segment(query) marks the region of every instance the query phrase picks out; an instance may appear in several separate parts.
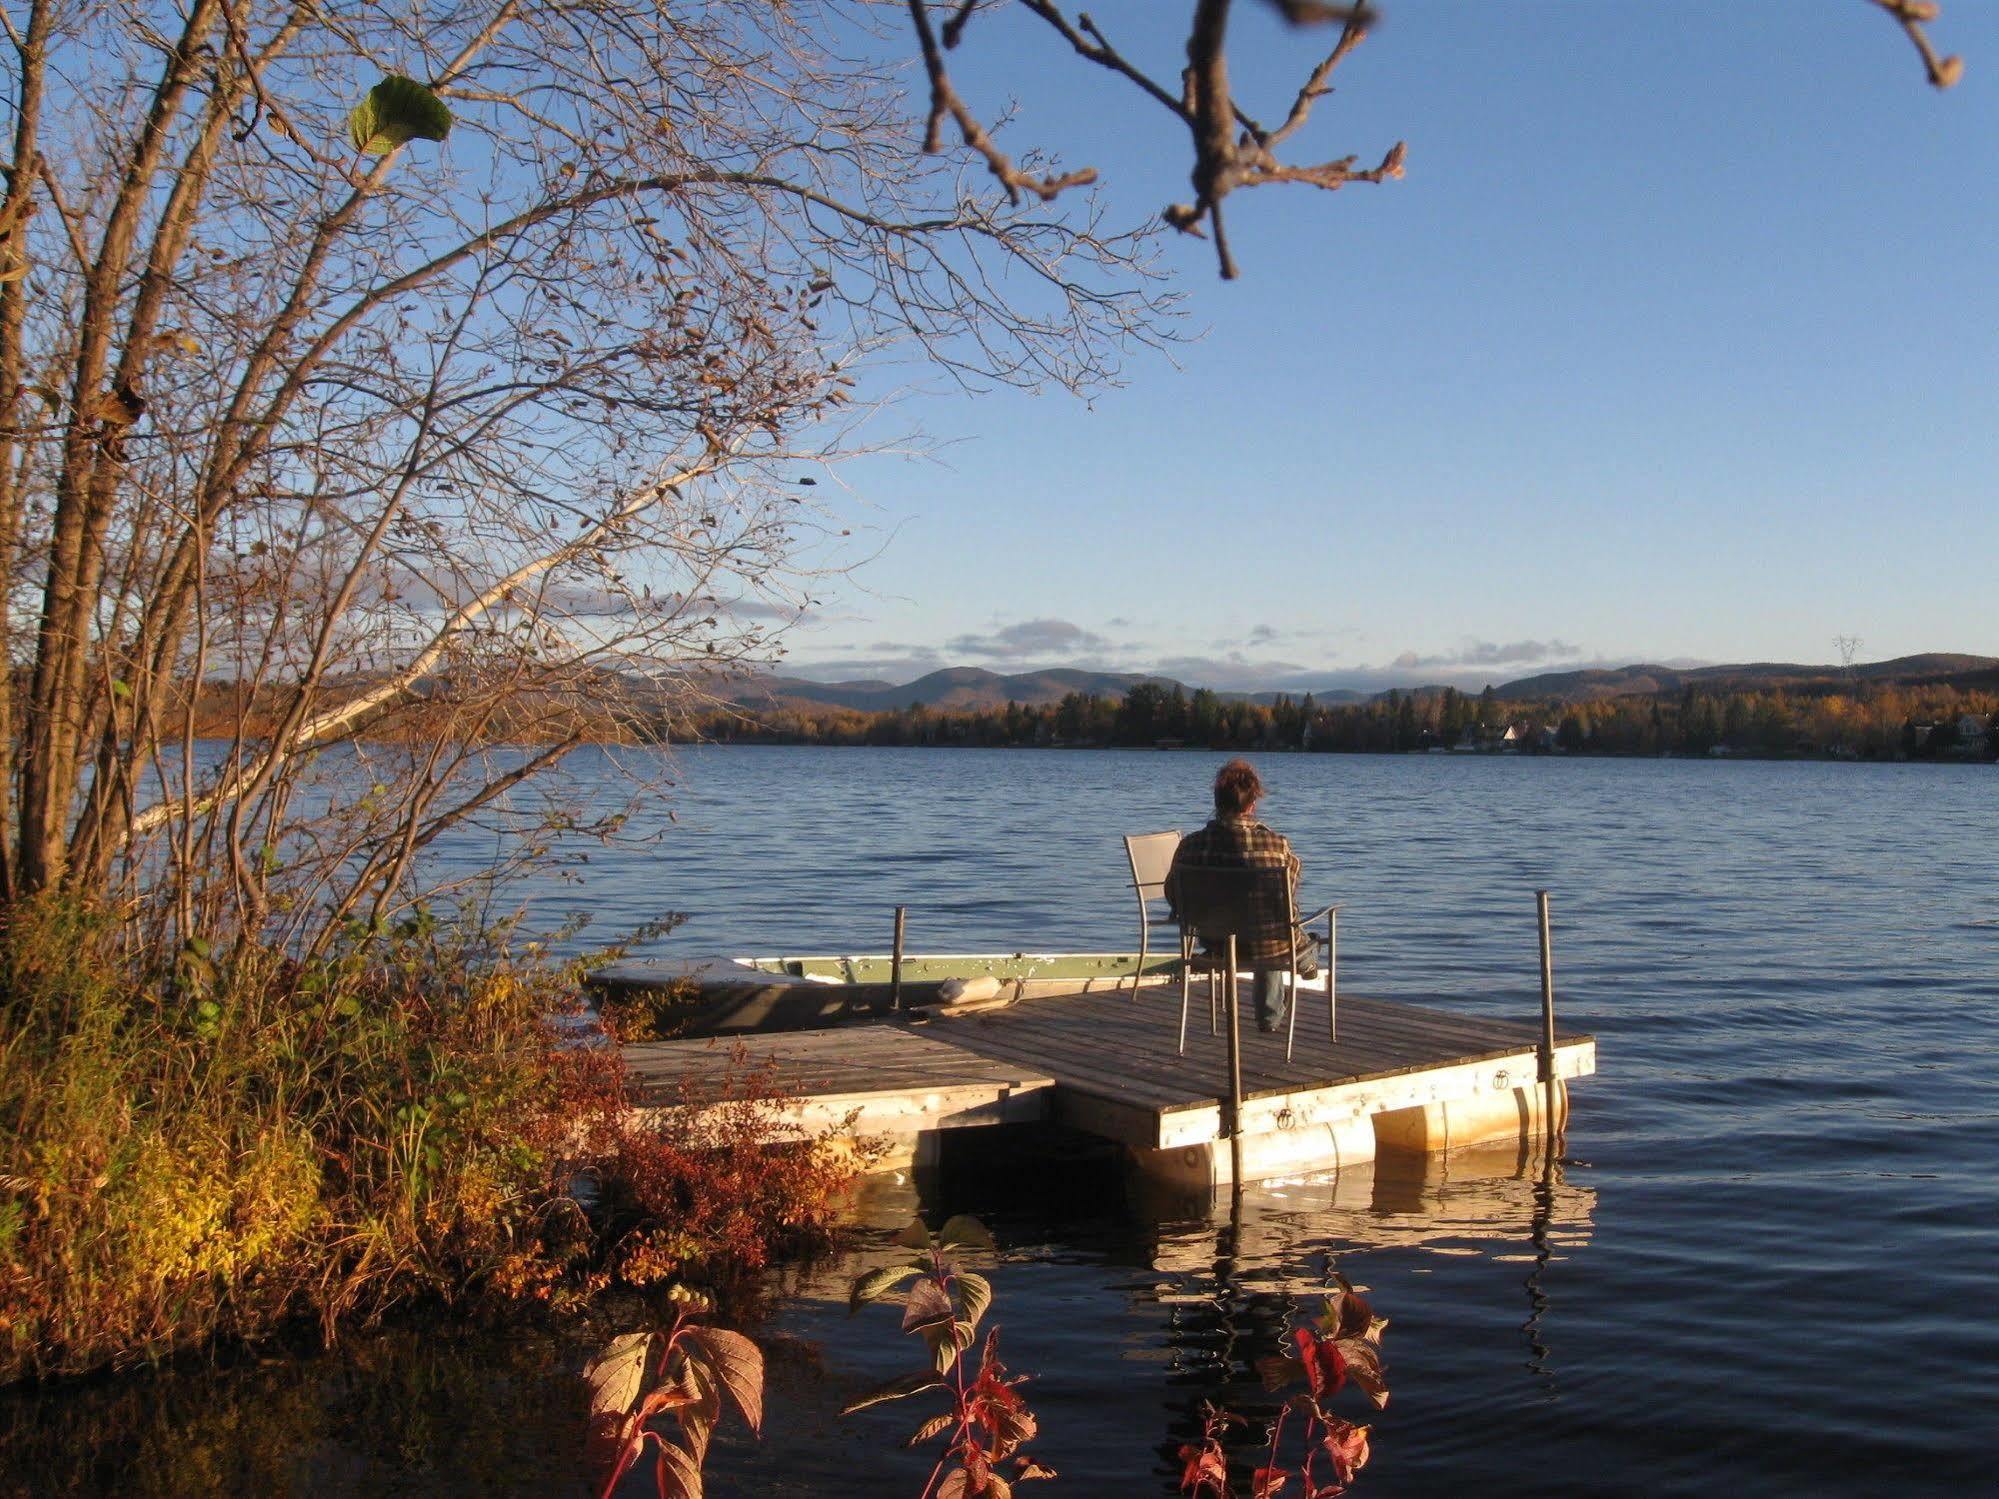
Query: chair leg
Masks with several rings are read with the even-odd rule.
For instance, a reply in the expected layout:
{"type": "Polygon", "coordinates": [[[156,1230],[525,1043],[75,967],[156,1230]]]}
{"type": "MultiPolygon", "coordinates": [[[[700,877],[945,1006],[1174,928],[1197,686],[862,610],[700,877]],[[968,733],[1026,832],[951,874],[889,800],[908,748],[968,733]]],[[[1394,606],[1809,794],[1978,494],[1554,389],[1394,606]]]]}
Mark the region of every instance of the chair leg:
{"type": "Polygon", "coordinates": [[[1137,999],[1149,949],[1149,926],[1141,914],[1141,943],[1138,964],[1133,976],[1132,987],[1132,997],[1135,1003],[1137,999]]]}
{"type": "Polygon", "coordinates": [[[1187,1021],[1191,996],[1191,944],[1183,933],[1181,939],[1181,965],[1180,978],[1181,1000],[1179,1031],[1179,1054],[1184,1055],[1185,1049],[1187,1021]]]}
{"type": "Polygon", "coordinates": [[[1328,1002],[1328,1020],[1329,1042],[1337,1044],[1335,1004],[1336,996],[1336,973],[1337,915],[1329,917],[1327,943],[1326,980],[1328,1002]]]}
{"type": "Polygon", "coordinates": [[[1291,1062],[1295,1045],[1295,1035],[1298,1011],[1301,1000],[1298,975],[1294,956],[1293,965],[1287,976],[1288,1006],[1286,1057],[1287,1065],[1291,1062]]]}

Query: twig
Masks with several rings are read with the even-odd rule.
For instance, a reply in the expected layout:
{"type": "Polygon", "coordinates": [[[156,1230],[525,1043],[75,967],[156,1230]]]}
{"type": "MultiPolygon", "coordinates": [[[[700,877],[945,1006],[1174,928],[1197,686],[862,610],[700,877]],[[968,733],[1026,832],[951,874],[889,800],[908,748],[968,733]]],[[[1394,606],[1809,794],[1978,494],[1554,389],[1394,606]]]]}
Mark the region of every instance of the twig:
{"type": "Polygon", "coordinates": [[[1940,90],[1950,88],[1962,78],[1964,66],[1963,59],[1956,54],[1939,57],[1923,29],[1924,25],[1937,19],[1942,9],[1936,0],[1873,0],[1873,2],[1896,19],[1922,58],[1930,83],[1940,90]]]}
{"type": "Polygon", "coordinates": [[[1299,0],[1265,0],[1296,26],[1338,19],[1344,24],[1340,38],[1300,86],[1281,125],[1266,131],[1232,96],[1227,69],[1226,30],[1230,0],[1198,0],[1186,44],[1187,61],[1176,93],[1132,63],[1111,42],[1089,13],[1080,13],[1072,24],[1056,0],[1021,0],[1026,9],[1052,27],[1079,56],[1127,79],[1182,122],[1192,137],[1194,160],[1190,175],[1195,201],[1168,205],[1160,216],[1173,229],[1201,238],[1213,236],[1221,278],[1234,279],[1238,272],[1220,213],[1221,200],[1237,187],[1276,182],[1300,182],[1331,190],[1355,181],[1378,182],[1402,177],[1406,146],[1399,141],[1374,169],[1355,170],[1353,156],[1310,166],[1286,166],[1277,160],[1272,149],[1302,129],[1317,101],[1332,91],[1328,80],[1338,65],[1367,36],[1376,14],[1370,6],[1314,4],[1299,0]]]}
{"type": "MultiPolygon", "coordinates": [[[[983,157],[993,176],[1005,187],[1010,203],[1019,204],[1022,190],[1033,192],[1043,201],[1050,201],[1065,190],[1095,182],[1098,173],[1092,168],[1038,178],[1018,168],[993,140],[967,106],[952,83],[928,13],[927,0],[907,0],[931,87],[930,111],[926,122],[923,153],[936,155],[942,151],[942,124],[947,113],[957,124],[965,144],[983,157]]],[[[962,9],[955,21],[960,32],[965,14],[962,9]]]]}

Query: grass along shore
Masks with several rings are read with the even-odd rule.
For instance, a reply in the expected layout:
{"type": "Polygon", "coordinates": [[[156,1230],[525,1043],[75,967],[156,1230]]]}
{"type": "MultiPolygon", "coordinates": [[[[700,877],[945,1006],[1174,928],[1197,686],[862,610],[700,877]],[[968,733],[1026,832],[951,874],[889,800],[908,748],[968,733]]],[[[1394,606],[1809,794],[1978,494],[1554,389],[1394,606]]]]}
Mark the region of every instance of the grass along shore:
{"type": "Polygon", "coordinates": [[[617,1049],[564,1045],[550,1018],[576,1002],[574,968],[492,949],[415,920],[394,931],[359,934],[328,960],[306,966],[254,944],[224,952],[129,953],[112,919],[66,902],[16,906],[0,942],[0,1383],[141,1364],[187,1348],[306,1332],[324,1343],[401,1305],[425,1301],[478,1310],[575,1307],[606,1288],[683,1277],[724,1280],[825,1235],[855,1166],[808,1143],[778,1143],[770,1080],[743,1073],[717,1107],[630,1111],[617,1049]],[[596,1184],[588,1214],[570,1191],[580,1176],[596,1184]]]}

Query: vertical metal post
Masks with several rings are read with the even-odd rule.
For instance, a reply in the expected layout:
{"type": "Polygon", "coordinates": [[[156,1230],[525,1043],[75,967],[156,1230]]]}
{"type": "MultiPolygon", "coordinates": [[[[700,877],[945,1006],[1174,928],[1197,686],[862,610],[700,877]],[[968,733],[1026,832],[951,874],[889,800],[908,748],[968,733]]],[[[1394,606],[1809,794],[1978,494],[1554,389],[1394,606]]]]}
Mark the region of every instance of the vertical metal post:
{"type": "Polygon", "coordinates": [[[1227,1049],[1229,1072],[1229,1133],[1233,1181],[1240,1187],[1243,1171],[1242,1146],[1242,1090],[1240,1056],[1239,1010],[1237,994],[1237,949],[1235,936],[1231,934],[1227,940],[1227,1049]]]}
{"type": "Polygon", "coordinates": [[[1329,1042],[1337,1044],[1336,1023],[1337,921],[1337,908],[1333,908],[1328,917],[1327,962],[1326,978],[1328,1001],[1329,1042]]]}
{"type": "Polygon", "coordinates": [[[1539,1081],[1543,1084],[1545,1121],[1551,1152],[1557,1131],[1556,1107],[1559,1085],[1556,1076],[1555,1045],[1554,992],[1549,891],[1542,889],[1536,891],[1541,969],[1541,1037],[1538,1060],[1539,1081]]]}
{"type": "Polygon", "coordinates": [[[891,1010],[897,1012],[902,1011],[902,971],[905,933],[906,907],[899,905],[894,908],[894,935],[892,953],[891,988],[891,1010]]]}

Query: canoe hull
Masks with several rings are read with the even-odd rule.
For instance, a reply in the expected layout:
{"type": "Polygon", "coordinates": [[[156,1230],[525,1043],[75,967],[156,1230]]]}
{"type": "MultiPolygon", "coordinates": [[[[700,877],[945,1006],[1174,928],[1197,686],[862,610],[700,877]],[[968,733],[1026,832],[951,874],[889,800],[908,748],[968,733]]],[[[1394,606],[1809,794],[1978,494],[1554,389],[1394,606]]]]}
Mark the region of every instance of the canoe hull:
{"type": "MultiPolygon", "coordinates": [[[[630,961],[599,970],[587,982],[594,998],[647,999],[659,1007],[673,1035],[718,1036],[818,1029],[859,1021],[878,1021],[894,1012],[893,959],[887,955],[814,955],[630,961]]],[[[938,1007],[945,983],[992,976],[1015,998],[1131,986],[1140,966],[1136,953],[1001,954],[909,954],[903,958],[901,1002],[905,1011],[938,1007]]],[[[1163,983],[1176,968],[1173,956],[1148,955],[1142,982],[1163,983]]]]}

